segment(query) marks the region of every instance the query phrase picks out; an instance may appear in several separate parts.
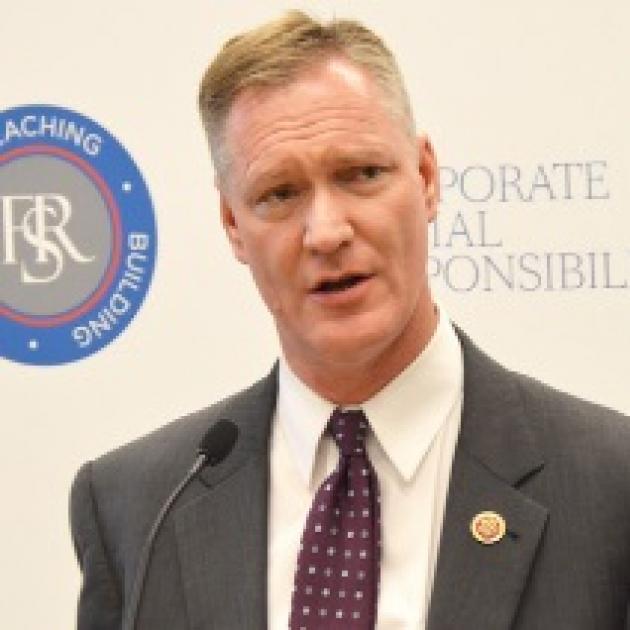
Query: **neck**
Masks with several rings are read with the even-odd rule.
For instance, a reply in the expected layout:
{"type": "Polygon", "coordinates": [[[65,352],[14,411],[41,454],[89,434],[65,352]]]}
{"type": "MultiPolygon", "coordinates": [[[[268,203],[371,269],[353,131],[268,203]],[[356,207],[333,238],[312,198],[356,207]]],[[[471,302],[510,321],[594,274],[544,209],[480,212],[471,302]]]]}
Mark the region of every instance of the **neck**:
{"type": "Polygon", "coordinates": [[[338,405],[352,405],[361,404],[372,397],[394,379],[419,356],[430,340],[437,326],[438,318],[436,310],[432,308],[430,316],[422,319],[419,326],[411,326],[397,339],[380,352],[367,357],[361,357],[354,361],[348,360],[341,361],[326,357],[311,357],[309,361],[299,360],[285,350],[285,357],[292,370],[303,382],[325,399],[338,405]]]}

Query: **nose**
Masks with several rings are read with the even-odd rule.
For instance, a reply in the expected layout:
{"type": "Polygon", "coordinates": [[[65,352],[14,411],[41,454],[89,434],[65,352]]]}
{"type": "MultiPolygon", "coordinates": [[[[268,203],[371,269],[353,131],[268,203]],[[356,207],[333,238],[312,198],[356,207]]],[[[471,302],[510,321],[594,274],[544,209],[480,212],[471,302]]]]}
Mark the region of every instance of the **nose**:
{"type": "Polygon", "coordinates": [[[334,199],[329,192],[319,192],[314,195],[305,220],[303,243],[305,248],[313,253],[327,255],[332,254],[352,241],[354,234],[353,228],[339,200],[334,199]]]}

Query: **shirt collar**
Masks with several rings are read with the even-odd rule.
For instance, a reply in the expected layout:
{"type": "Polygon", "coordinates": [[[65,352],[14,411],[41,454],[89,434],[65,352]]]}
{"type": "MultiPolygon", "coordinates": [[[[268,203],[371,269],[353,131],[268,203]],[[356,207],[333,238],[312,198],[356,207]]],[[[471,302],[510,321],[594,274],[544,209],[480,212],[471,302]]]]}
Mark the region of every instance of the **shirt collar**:
{"type": "Polygon", "coordinates": [[[320,396],[299,379],[289,366],[285,358],[281,357],[279,363],[278,399],[276,410],[276,415],[281,429],[285,434],[292,457],[295,461],[301,477],[306,485],[310,485],[318,445],[335,405],[320,396]]]}
{"type": "Polygon", "coordinates": [[[456,404],[461,399],[463,388],[463,362],[461,346],[453,328],[444,310],[440,309],[439,322],[432,338],[417,358],[402,372],[373,397],[362,405],[373,432],[390,460],[404,479],[408,481],[412,478],[456,404]]]}
{"type": "MultiPolygon", "coordinates": [[[[443,309],[439,307],[439,321],[431,340],[417,358],[373,397],[361,405],[369,421],[373,432],[389,459],[402,477],[408,481],[412,478],[454,406],[461,396],[463,385],[463,361],[459,342],[448,317],[443,309]]],[[[318,445],[335,405],[321,397],[300,380],[282,357],[280,361],[278,402],[276,412],[279,424],[285,435],[291,452],[305,485],[310,485],[318,445]]]]}

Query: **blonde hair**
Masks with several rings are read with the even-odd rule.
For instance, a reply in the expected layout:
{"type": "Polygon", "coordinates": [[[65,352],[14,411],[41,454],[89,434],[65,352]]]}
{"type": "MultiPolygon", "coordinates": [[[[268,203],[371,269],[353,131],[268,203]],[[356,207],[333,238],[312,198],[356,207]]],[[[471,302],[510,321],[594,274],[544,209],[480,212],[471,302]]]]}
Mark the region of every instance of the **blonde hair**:
{"type": "Polygon", "coordinates": [[[281,17],[228,40],[207,69],[201,81],[198,103],[203,124],[209,141],[213,163],[220,180],[230,164],[226,154],[224,139],[225,123],[233,104],[240,93],[250,87],[267,88],[278,87],[291,81],[303,70],[333,56],[341,56],[365,70],[377,83],[392,106],[395,114],[399,116],[413,137],[415,130],[410,103],[399,68],[391,52],[375,33],[354,20],[335,19],[327,23],[318,22],[301,11],[293,10],[281,17]]]}

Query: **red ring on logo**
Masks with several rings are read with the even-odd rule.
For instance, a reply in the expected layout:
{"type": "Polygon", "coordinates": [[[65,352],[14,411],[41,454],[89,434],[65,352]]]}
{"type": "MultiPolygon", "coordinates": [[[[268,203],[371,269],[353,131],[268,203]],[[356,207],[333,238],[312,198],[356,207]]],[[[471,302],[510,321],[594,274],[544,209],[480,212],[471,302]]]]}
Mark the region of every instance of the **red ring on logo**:
{"type": "Polygon", "coordinates": [[[33,145],[14,149],[0,156],[0,163],[19,157],[35,154],[46,154],[59,157],[72,163],[93,181],[105,201],[110,217],[113,228],[113,246],[109,264],[98,287],[83,303],[69,311],[53,316],[31,316],[16,312],[5,306],[0,305],[0,314],[20,323],[35,327],[51,327],[71,321],[83,315],[94,307],[101,299],[110,287],[120,266],[122,251],[122,231],[119,208],[109,187],[100,175],[85,161],[78,156],[64,149],[48,145],[33,145]]]}

